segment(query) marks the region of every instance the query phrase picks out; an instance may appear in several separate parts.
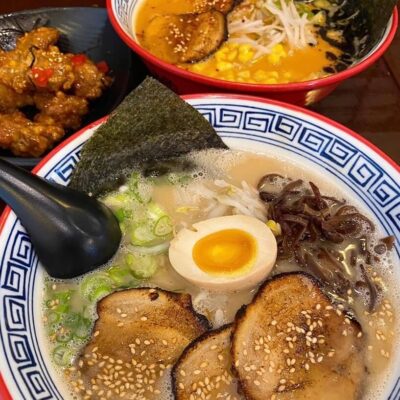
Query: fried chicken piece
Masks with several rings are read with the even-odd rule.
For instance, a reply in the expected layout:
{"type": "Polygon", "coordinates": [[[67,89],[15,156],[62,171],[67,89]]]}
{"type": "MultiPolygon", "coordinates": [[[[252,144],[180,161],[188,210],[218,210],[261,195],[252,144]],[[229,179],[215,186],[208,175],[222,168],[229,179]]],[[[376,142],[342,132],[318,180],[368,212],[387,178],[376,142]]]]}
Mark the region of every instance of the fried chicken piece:
{"type": "Polygon", "coordinates": [[[20,94],[31,91],[34,87],[34,86],[30,79],[28,78],[27,73],[33,61],[33,56],[30,52],[14,51],[4,52],[0,53],[0,82],[20,94]]]}
{"type": "Polygon", "coordinates": [[[60,125],[64,128],[77,129],[80,127],[82,121],[82,117],[88,113],[88,101],[85,99],[77,96],[67,95],[60,91],[54,95],[49,93],[36,93],[34,96],[34,101],[36,106],[41,112],[35,116],[35,121],[48,124],[60,125]]]}
{"type": "Polygon", "coordinates": [[[36,47],[38,49],[47,49],[50,45],[54,45],[59,40],[60,32],[56,28],[48,27],[40,27],[29,32],[24,34],[17,42],[17,47],[18,51],[24,52],[29,51],[32,47],[36,47]]]}
{"type": "Polygon", "coordinates": [[[16,111],[9,114],[0,114],[0,148],[9,149],[14,155],[27,157],[31,156],[36,157],[40,156],[57,141],[64,136],[64,131],[61,127],[47,124],[33,122],[26,118],[23,113],[16,111]]]}
{"type": "Polygon", "coordinates": [[[69,54],[72,60],[77,60],[79,56],[81,61],[79,62],[74,61],[74,74],[75,72],[74,91],[75,95],[92,100],[101,96],[104,89],[110,86],[112,82],[112,78],[107,76],[101,71],[98,68],[93,62],[83,55],[78,55],[69,54]]]}
{"type": "Polygon", "coordinates": [[[33,105],[33,97],[29,94],[21,94],[17,93],[13,90],[4,84],[0,83],[0,112],[4,112],[7,113],[12,112],[18,109],[18,108],[30,105],[33,105]]]}
{"type": "Polygon", "coordinates": [[[45,50],[51,45],[57,42],[59,36],[59,32],[53,28],[42,27],[25,34],[24,36],[18,39],[15,50],[7,52],[0,52],[0,82],[15,90],[18,94],[33,90],[35,86],[31,78],[28,74],[36,58],[36,52],[45,50]]]}
{"type": "Polygon", "coordinates": [[[65,54],[61,53],[57,46],[49,46],[49,48],[45,50],[32,50],[35,57],[33,65],[27,72],[27,76],[32,82],[36,89],[49,91],[50,92],[56,92],[60,90],[64,90],[66,91],[72,88],[75,80],[75,76],[71,59],[65,54]]]}

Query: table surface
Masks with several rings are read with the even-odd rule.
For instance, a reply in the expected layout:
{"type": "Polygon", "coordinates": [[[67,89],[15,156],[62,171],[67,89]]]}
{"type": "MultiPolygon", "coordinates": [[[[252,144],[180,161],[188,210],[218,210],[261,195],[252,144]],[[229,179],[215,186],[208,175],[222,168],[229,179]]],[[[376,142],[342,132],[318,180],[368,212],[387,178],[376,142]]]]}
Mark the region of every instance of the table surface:
{"type": "MultiPolygon", "coordinates": [[[[341,123],[365,137],[385,152],[400,165],[400,46],[400,29],[391,46],[384,56],[375,64],[361,74],[348,80],[338,88],[329,96],[321,102],[311,107],[313,110],[341,123]]],[[[0,1],[0,14],[14,11],[47,6],[105,6],[105,0],[18,0],[13,2],[0,1]]]]}

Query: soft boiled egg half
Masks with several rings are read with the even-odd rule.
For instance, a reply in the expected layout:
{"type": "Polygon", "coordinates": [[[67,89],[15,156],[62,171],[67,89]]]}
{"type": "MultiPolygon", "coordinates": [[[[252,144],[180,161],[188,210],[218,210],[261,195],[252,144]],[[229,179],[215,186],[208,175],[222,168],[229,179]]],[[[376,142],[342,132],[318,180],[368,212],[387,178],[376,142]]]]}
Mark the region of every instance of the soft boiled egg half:
{"type": "Polygon", "coordinates": [[[244,290],[255,286],[267,277],[274,265],[277,255],[277,244],[273,233],[265,223],[253,217],[242,215],[233,215],[209,219],[193,224],[192,229],[182,229],[170,243],[169,254],[170,262],[177,273],[200,288],[211,290],[228,291],[244,290]]]}

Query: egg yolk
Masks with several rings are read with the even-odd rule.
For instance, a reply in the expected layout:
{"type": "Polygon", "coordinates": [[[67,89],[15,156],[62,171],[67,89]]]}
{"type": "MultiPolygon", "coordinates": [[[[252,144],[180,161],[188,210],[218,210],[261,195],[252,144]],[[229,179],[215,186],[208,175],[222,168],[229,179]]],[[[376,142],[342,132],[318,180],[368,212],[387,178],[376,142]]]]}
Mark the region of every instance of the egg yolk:
{"type": "Polygon", "coordinates": [[[244,231],[237,229],[226,229],[210,234],[202,238],[194,245],[192,254],[195,262],[200,269],[208,274],[217,275],[226,275],[235,276],[243,274],[250,270],[257,251],[257,244],[253,236],[244,231]]]}

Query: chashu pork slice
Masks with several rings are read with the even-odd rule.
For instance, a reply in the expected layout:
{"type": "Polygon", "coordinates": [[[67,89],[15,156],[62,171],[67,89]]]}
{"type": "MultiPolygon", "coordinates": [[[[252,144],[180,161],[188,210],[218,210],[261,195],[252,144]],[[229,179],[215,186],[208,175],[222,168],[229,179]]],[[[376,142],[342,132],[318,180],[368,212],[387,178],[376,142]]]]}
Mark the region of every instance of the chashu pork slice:
{"type": "Polygon", "coordinates": [[[172,372],[173,388],[176,400],[211,399],[226,399],[235,400],[244,399],[238,393],[237,381],[231,372],[232,364],[230,352],[231,342],[232,326],[229,325],[204,334],[194,341],[187,347],[174,367],[172,372]]]}
{"type": "Polygon", "coordinates": [[[146,27],[143,33],[143,44],[151,53],[165,61],[175,64],[182,63],[191,63],[199,61],[207,57],[217,50],[227,38],[227,28],[225,15],[215,9],[197,14],[184,14],[156,15],[146,27]]]}
{"type": "Polygon", "coordinates": [[[77,377],[75,390],[82,398],[111,399],[119,398],[124,399],[146,400],[159,399],[161,394],[171,393],[170,370],[188,344],[209,329],[208,321],[193,310],[190,295],[173,293],[157,289],[140,288],[115,292],[101,300],[97,305],[98,318],[94,326],[92,338],[76,361],[77,377]]]}
{"type": "Polygon", "coordinates": [[[276,276],[262,285],[251,304],[237,314],[235,323],[231,349],[234,369],[246,398],[252,400],[351,400],[359,398],[365,368],[362,351],[364,343],[360,325],[339,308],[335,307],[321,290],[318,281],[305,273],[290,273],[276,276]]]}

